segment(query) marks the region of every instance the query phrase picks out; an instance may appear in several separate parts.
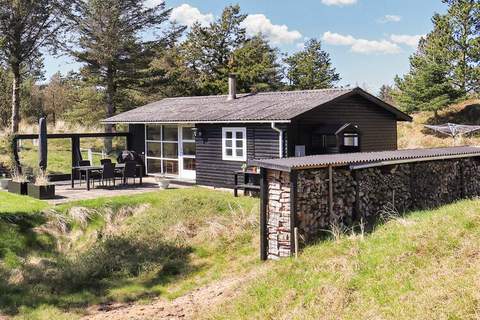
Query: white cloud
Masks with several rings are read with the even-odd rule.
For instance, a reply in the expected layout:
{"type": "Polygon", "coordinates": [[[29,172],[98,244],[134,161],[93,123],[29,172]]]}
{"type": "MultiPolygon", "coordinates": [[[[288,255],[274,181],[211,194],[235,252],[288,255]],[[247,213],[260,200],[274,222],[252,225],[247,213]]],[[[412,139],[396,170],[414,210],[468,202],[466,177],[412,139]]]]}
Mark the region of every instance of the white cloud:
{"type": "Polygon", "coordinates": [[[288,44],[293,43],[302,37],[301,33],[295,30],[291,30],[285,25],[278,25],[274,24],[263,14],[252,14],[247,16],[245,20],[242,22],[242,26],[246,29],[247,34],[251,36],[256,35],[260,33],[268,39],[274,44],[288,44]]]}
{"type": "Polygon", "coordinates": [[[152,8],[156,6],[164,3],[166,1],[162,0],[148,0],[145,2],[145,6],[149,8],[152,8]]]}
{"type": "Polygon", "coordinates": [[[415,48],[417,47],[420,40],[425,35],[397,35],[393,34],[390,36],[390,40],[395,43],[400,44],[404,44],[412,47],[415,48]]]}
{"type": "Polygon", "coordinates": [[[352,5],[357,3],[357,0],[322,0],[322,3],[329,6],[339,6],[352,5]]]}
{"type": "Polygon", "coordinates": [[[375,53],[380,54],[395,54],[401,51],[400,47],[395,43],[391,42],[387,40],[375,40],[357,39],[350,35],[342,35],[337,33],[333,33],[329,31],[325,32],[322,38],[325,43],[332,45],[349,46],[352,52],[360,53],[365,54],[375,53]]]}
{"type": "Polygon", "coordinates": [[[396,22],[400,22],[402,19],[402,17],[398,15],[390,15],[388,14],[378,20],[380,21],[378,22],[383,23],[396,22]]]}
{"type": "MultiPolygon", "coordinates": [[[[210,13],[206,14],[202,14],[199,9],[191,6],[187,4],[183,4],[174,8],[171,13],[170,21],[178,23],[190,27],[197,22],[205,26],[214,21],[214,16],[210,13]]],[[[151,0],[149,1],[155,1],[151,0]]]]}

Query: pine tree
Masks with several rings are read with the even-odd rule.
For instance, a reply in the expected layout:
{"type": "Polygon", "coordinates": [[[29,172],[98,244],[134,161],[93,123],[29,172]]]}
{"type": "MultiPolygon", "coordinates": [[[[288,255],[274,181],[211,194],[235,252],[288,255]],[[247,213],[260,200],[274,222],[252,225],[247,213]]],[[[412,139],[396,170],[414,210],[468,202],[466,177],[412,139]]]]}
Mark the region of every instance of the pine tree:
{"type": "Polygon", "coordinates": [[[303,50],[293,54],[285,59],[286,66],[286,76],[292,89],[298,89],[302,90],[309,89],[318,89],[331,88],[340,80],[340,76],[332,65],[329,54],[323,50],[320,41],[312,39],[305,43],[305,47],[303,50]]]}
{"type": "Polygon", "coordinates": [[[393,95],[394,89],[392,86],[388,85],[382,85],[379,91],[378,97],[382,100],[388,103],[393,105],[395,103],[393,95]]]}
{"type": "Polygon", "coordinates": [[[52,44],[57,33],[62,26],[62,8],[64,8],[64,3],[59,0],[0,0],[0,58],[8,65],[9,69],[13,76],[12,86],[11,113],[11,130],[13,134],[17,132],[20,119],[20,107],[21,103],[20,90],[23,81],[30,68],[35,68],[41,58],[40,48],[52,44]]]}
{"type": "Polygon", "coordinates": [[[267,41],[261,36],[256,36],[246,41],[240,48],[233,52],[233,60],[231,64],[231,70],[237,75],[238,83],[237,89],[242,92],[272,91],[282,87],[282,79],[281,68],[278,59],[278,50],[271,47],[267,41]]]}
{"type": "Polygon", "coordinates": [[[203,26],[197,23],[193,25],[183,45],[182,50],[189,67],[195,76],[194,80],[197,90],[196,95],[208,95],[225,93],[227,89],[226,80],[228,75],[232,70],[231,62],[234,51],[240,48],[247,41],[245,28],[241,27],[241,23],[245,20],[246,15],[241,13],[240,7],[237,5],[226,7],[219,18],[208,26],[203,26]]]}
{"type": "MultiPolygon", "coordinates": [[[[122,102],[122,90],[135,89],[142,85],[145,78],[143,71],[147,69],[152,57],[152,50],[157,46],[163,44],[164,38],[148,41],[142,38],[142,33],[148,30],[160,28],[168,19],[171,10],[166,10],[163,2],[156,6],[148,8],[145,4],[146,0],[76,0],[72,9],[67,15],[73,36],[72,47],[65,48],[79,61],[87,64],[82,70],[82,75],[95,84],[103,87],[106,96],[105,115],[109,117],[114,115],[122,102]]],[[[113,125],[106,125],[106,132],[113,132],[113,125]]],[[[106,144],[106,149],[110,150],[110,146],[106,144]]]]}
{"type": "Polygon", "coordinates": [[[402,78],[396,77],[395,81],[396,85],[396,90],[394,94],[395,99],[400,108],[407,112],[411,112],[423,110],[434,111],[435,115],[443,108],[462,94],[463,89],[455,85],[455,79],[451,64],[456,54],[450,50],[452,43],[452,30],[445,16],[435,15],[433,19],[434,25],[434,30],[427,35],[425,39],[421,39],[417,52],[410,57],[410,71],[402,78]]]}

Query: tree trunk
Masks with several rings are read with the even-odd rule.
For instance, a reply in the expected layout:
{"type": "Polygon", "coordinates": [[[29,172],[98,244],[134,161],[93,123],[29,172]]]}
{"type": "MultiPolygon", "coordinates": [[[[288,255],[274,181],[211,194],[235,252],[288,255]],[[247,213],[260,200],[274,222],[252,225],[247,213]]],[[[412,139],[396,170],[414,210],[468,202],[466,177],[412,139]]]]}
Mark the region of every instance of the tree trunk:
{"type": "Polygon", "coordinates": [[[20,88],[21,84],[20,65],[12,65],[12,72],[14,77],[13,81],[12,100],[12,105],[11,130],[12,133],[17,133],[19,129],[19,125],[20,117],[19,113],[20,111],[20,88]]]}
{"type": "MultiPolygon", "coordinates": [[[[106,98],[107,102],[106,109],[106,114],[107,118],[112,117],[115,113],[115,101],[114,103],[115,93],[114,74],[113,70],[109,69],[107,73],[107,77],[106,98]]],[[[107,136],[104,140],[104,148],[107,153],[110,153],[112,150],[112,138],[107,136]]],[[[115,129],[114,125],[110,124],[105,124],[105,133],[114,133],[115,129]]]]}

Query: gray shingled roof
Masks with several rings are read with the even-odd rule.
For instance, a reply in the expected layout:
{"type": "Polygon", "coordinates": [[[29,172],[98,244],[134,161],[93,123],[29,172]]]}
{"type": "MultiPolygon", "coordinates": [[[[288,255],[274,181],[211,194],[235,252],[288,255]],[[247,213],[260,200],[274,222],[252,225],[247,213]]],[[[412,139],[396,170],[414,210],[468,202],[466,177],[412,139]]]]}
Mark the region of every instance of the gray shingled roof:
{"type": "Polygon", "coordinates": [[[285,171],[299,170],[309,168],[317,168],[329,166],[350,166],[354,167],[385,164],[392,161],[400,161],[409,162],[422,161],[433,158],[459,158],[469,156],[480,156],[480,147],[471,147],[466,146],[462,147],[439,148],[421,149],[412,149],[389,151],[336,154],[330,154],[299,157],[294,157],[278,159],[250,160],[249,165],[285,171]]]}
{"type": "Polygon", "coordinates": [[[314,108],[335,100],[355,94],[361,95],[394,114],[398,120],[411,121],[410,117],[392,106],[382,101],[359,88],[353,89],[333,89],[298,91],[272,92],[237,95],[237,99],[227,101],[227,95],[211,96],[167,98],[103,120],[104,123],[134,123],[169,122],[193,122],[197,123],[206,122],[237,122],[288,121],[314,108]]]}

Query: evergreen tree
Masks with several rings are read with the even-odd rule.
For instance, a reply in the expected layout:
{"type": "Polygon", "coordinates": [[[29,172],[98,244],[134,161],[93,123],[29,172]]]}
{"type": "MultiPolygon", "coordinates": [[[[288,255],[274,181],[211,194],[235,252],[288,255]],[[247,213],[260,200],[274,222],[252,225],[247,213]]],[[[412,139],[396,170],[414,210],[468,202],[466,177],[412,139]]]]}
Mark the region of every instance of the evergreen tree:
{"type": "Polygon", "coordinates": [[[393,95],[394,90],[392,86],[388,85],[382,85],[379,92],[378,97],[382,100],[390,104],[394,105],[395,103],[393,95]]]}
{"type": "Polygon", "coordinates": [[[220,18],[208,26],[203,26],[198,23],[194,24],[187,36],[182,49],[189,67],[194,75],[195,86],[197,95],[208,95],[225,93],[227,89],[227,85],[226,80],[229,73],[232,72],[232,54],[246,42],[246,30],[240,26],[247,16],[241,13],[239,5],[225,7],[220,18]]]}
{"type": "Polygon", "coordinates": [[[13,76],[12,82],[11,117],[11,130],[13,133],[17,132],[20,118],[20,107],[21,103],[20,90],[23,81],[31,68],[38,66],[38,62],[41,57],[40,48],[53,43],[53,39],[62,25],[61,14],[63,5],[60,0],[0,0],[0,57],[7,65],[13,76]]]}
{"type": "Polygon", "coordinates": [[[479,91],[479,83],[480,71],[479,67],[480,59],[480,0],[443,0],[449,7],[446,15],[433,20],[437,28],[439,23],[446,24],[449,31],[448,38],[449,36],[448,47],[450,60],[449,65],[452,71],[452,76],[453,84],[462,92],[466,94],[479,91]]]}
{"type": "Polygon", "coordinates": [[[400,108],[407,112],[411,112],[423,110],[434,111],[435,115],[443,108],[457,98],[463,93],[463,89],[459,87],[455,84],[455,76],[451,66],[452,61],[457,53],[451,51],[452,43],[452,30],[447,17],[436,14],[433,19],[434,25],[434,30],[427,35],[425,39],[421,39],[417,52],[410,57],[410,71],[402,78],[396,77],[395,81],[396,85],[396,90],[394,94],[395,99],[400,108]]]}
{"type": "Polygon", "coordinates": [[[238,83],[237,88],[239,92],[244,92],[269,91],[276,90],[282,86],[282,79],[281,68],[278,59],[278,50],[271,47],[267,41],[259,35],[248,40],[239,48],[233,52],[233,60],[231,64],[231,70],[237,74],[238,83]]]}
{"type": "MultiPolygon", "coordinates": [[[[77,60],[86,64],[81,73],[93,83],[104,88],[106,100],[105,115],[109,117],[115,114],[118,106],[122,105],[123,90],[136,89],[142,85],[146,76],[143,72],[147,69],[152,57],[152,51],[155,47],[163,44],[164,38],[148,41],[143,39],[143,32],[161,27],[168,18],[171,10],[166,10],[163,2],[156,6],[150,8],[145,5],[146,0],[75,0],[75,5],[67,15],[72,32],[74,36],[71,40],[73,45],[67,49],[77,60]]],[[[113,132],[113,125],[106,125],[106,132],[113,132]]],[[[107,140],[105,149],[110,150],[107,140]]]]}
{"type": "Polygon", "coordinates": [[[308,89],[318,89],[331,88],[340,80],[340,76],[332,65],[329,54],[322,49],[320,41],[312,39],[305,43],[305,47],[303,50],[293,54],[285,59],[286,66],[286,76],[290,86],[293,89],[305,90],[308,89]]]}

